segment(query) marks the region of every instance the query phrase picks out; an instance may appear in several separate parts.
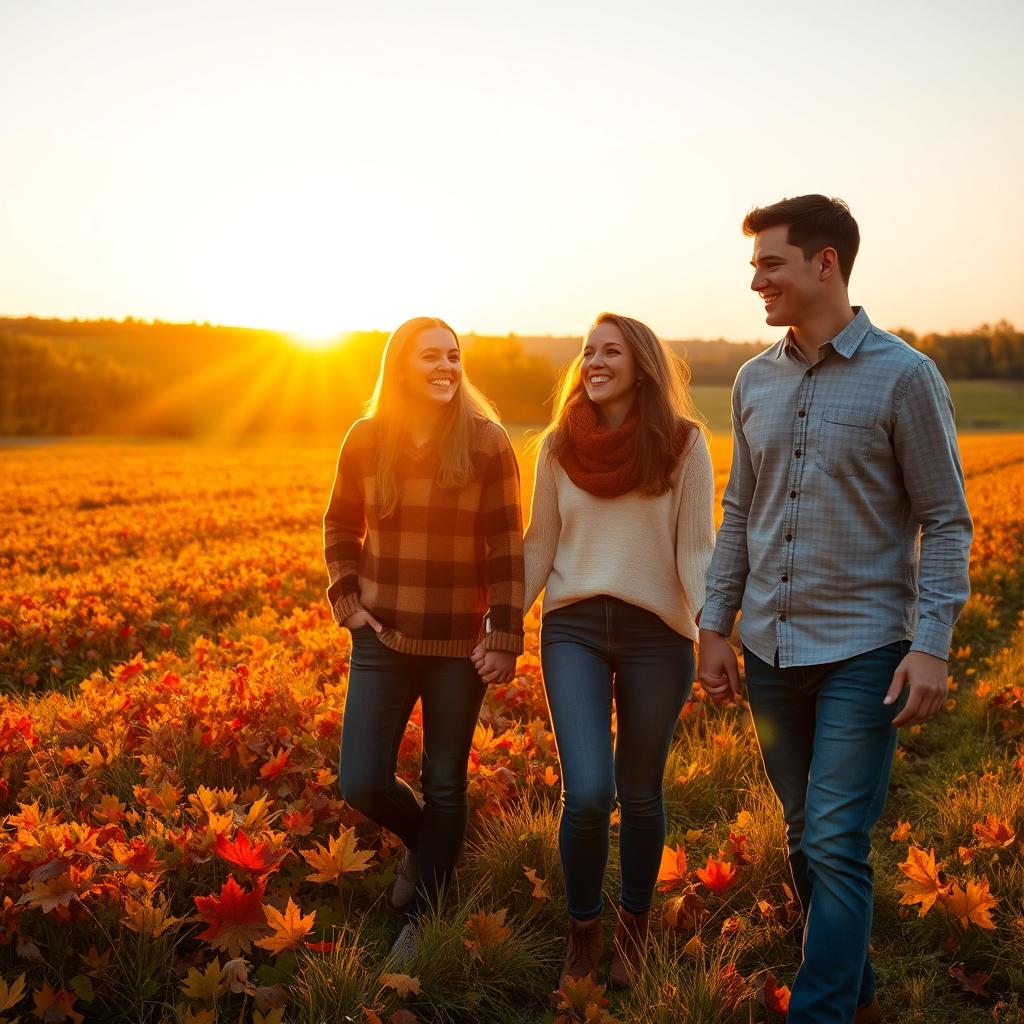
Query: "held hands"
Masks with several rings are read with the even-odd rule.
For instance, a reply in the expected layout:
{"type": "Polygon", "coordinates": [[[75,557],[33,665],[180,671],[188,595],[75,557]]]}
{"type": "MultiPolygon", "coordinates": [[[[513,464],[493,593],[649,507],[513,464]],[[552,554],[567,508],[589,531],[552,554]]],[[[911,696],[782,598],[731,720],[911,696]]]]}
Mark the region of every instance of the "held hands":
{"type": "Polygon", "coordinates": [[[494,650],[485,650],[482,640],[474,649],[471,655],[471,659],[482,681],[487,684],[509,682],[515,677],[516,655],[510,652],[494,650]]]}
{"type": "Polygon", "coordinates": [[[889,705],[895,702],[906,685],[910,687],[906,705],[892,721],[894,727],[917,725],[933,717],[945,704],[947,697],[947,664],[944,660],[920,651],[910,651],[897,667],[883,703],[889,705]]]}
{"type": "Polygon", "coordinates": [[[713,702],[717,704],[738,697],[741,691],[741,686],[738,662],[735,652],[723,634],[710,630],[701,629],[699,637],[699,680],[713,702]]]}
{"type": "Polygon", "coordinates": [[[365,625],[369,625],[378,633],[382,630],[383,626],[370,612],[360,606],[342,622],[342,626],[349,629],[350,631],[360,628],[365,625]]]}

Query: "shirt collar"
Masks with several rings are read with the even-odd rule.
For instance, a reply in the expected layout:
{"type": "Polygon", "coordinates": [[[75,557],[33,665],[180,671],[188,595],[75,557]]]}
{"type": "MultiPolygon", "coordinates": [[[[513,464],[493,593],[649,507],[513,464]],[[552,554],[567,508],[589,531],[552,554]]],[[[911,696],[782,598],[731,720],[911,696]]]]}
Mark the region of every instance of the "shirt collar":
{"type": "MultiPolygon", "coordinates": [[[[844,358],[849,359],[854,355],[872,325],[863,307],[854,306],[855,315],[853,320],[826,344],[831,344],[834,350],[844,358]]],[[[777,344],[777,350],[774,357],[777,358],[791,347],[791,334],[788,332],[777,344]]]]}

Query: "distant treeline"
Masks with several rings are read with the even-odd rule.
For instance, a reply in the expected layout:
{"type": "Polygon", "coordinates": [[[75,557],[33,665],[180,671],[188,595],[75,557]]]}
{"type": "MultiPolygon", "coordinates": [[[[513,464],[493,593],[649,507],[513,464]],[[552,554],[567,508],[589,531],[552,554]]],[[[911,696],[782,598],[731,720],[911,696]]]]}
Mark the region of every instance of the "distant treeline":
{"type": "MultiPolygon", "coordinates": [[[[323,351],[301,350],[287,335],[270,331],[199,324],[102,320],[81,321],[0,318],[0,435],[132,434],[170,436],[293,434],[335,437],[358,415],[373,386],[386,336],[382,331],[350,334],[342,345],[323,351]]],[[[559,372],[579,348],[580,338],[465,335],[463,341],[466,370],[509,423],[538,423],[546,417],[559,372]]],[[[948,379],[1024,379],[1024,336],[1005,321],[964,334],[917,336],[907,329],[896,332],[933,358],[948,379]]],[[[729,385],[741,364],[766,347],[758,343],[734,343],[719,339],[669,342],[690,364],[694,385],[729,385]]]]}

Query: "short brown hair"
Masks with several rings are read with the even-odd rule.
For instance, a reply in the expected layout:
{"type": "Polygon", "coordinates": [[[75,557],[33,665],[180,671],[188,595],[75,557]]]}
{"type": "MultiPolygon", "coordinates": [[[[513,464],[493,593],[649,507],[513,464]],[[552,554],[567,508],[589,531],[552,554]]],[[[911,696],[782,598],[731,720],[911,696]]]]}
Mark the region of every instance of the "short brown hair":
{"type": "Polygon", "coordinates": [[[834,248],[838,254],[840,270],[844,282],[848,283],[859,247],[860,238],[858,226],[844,200],[813,194],[791,198],[787,198],[766,207],[755,207],[748,212],[742,224],[744,234],[750,236],[769,228],[784,225],[788,226],[787,243],[800,247],[807,261],[824,247],[834,248]]]}

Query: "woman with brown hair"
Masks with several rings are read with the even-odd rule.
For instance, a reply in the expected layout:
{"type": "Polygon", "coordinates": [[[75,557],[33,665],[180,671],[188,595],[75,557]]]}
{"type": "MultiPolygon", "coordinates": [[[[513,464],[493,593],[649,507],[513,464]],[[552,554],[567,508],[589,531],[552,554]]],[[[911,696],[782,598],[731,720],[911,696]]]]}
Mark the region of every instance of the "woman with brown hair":
{"type": "Polygon", "coordinates": [[[342,446],[331,498],[324,517],[324,547],[329,579],[327,594],[337,622],[352,631],[352,653],[344,713],[339,774],[341,793],[349,804],[402,839],[405,849],[391,897],[393,905],[407,907],[410,919],[395,945],[395,957],[408,958],[416,946],[415,915],[433,900],[449,878],[462,847],[467,819],[467,761],[486,683],[510,680],[522,645],[523,558],[518,469],[509,440],[490,405],[464,376],[458,337],[443,320],[421,317],[402,324],[389,338],[366,417],[353,424],[342,446]],[[400,742],[417,698],[423,702],[422,806],[411,788],[394,774],[400,742]],[[481,645],[479,673],[469,655],[481,645]]]}
{"type": "Polygon", "coordinates": [[[605,313],[598,317],[566,373],[538,457],[531,519],[525,542],[527,609],[544,589],[541,652],[545,688],[564,778],[559,843],[569,911],[569,932],[562,981],[597,972],[602,944],[602,885],[608,856],[610,817],[617,798],[621,811],[619,843],[622,883],[610,973],[612,984],[627,985],[642,953],[665,836],[663,773],[677,719],[693,679],[693,646],[714,539],[712,466],[708,446],[689,399],[686,368],[647,326],[631,318],[605,313]],[[617,721],[614,745],[611,725],[613,703],[617,721]]]}

